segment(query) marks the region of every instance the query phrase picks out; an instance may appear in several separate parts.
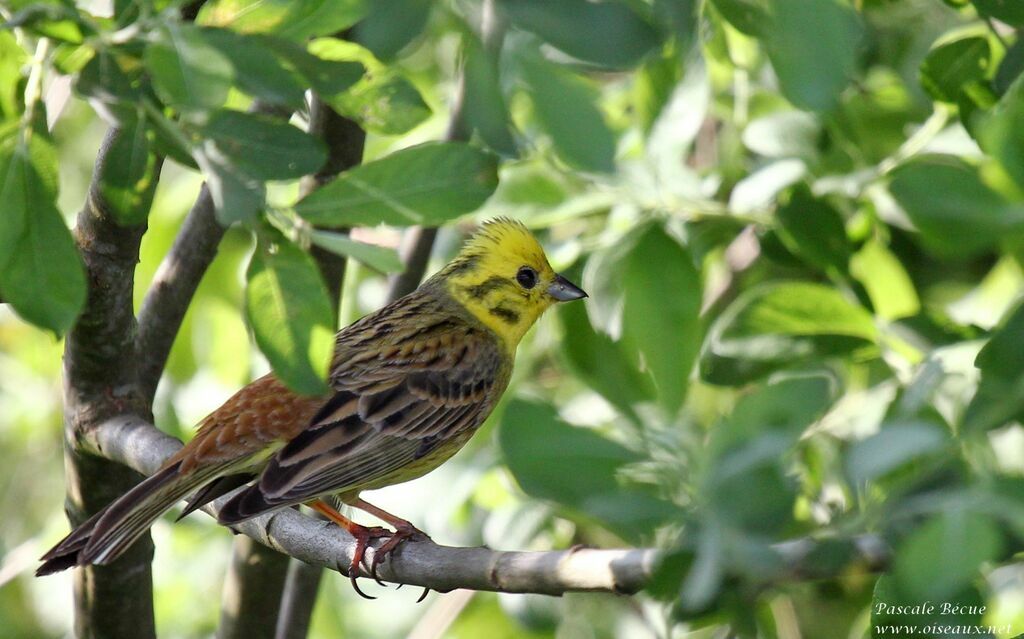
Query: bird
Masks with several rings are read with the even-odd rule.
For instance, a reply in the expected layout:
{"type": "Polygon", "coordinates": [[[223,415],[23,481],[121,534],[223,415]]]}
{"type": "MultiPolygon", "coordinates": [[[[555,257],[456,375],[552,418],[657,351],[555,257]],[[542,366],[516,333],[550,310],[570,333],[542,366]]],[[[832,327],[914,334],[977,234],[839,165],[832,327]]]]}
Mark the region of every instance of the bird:
{"type": "Polygon", "coordinates": [[[194,437],[150,476],[77,527],[40,559],[39,577],[77,566],[111,563],[179,501],[191,496],[178,519],[237,489],[217,513],[218,523],[230,526],[281,508],[305,504],[347,530],[357,541],[347,573],[357,593],[366,596],[355,583],[370,541],[386,539],[371,557],[370,574],[376,578],[377,565],[406,540],[427,537],[411,523],[363,500],[359,493],[415,479],[433,470],[461,449],[490,414],[508,386],[518,344],[537,319],[553,304],[586,298],[588,294],[551,268],[541,244],[522,223],[502,216],[482,224],[451,261],[412,292],[338,331],[327,377],[329,392],[315,397],[294,393],[272,372],[248,384],[201,421],[194,437]],[[390,524],[394,530],[357,524],[332,506],[340,501],[390,524]]]}

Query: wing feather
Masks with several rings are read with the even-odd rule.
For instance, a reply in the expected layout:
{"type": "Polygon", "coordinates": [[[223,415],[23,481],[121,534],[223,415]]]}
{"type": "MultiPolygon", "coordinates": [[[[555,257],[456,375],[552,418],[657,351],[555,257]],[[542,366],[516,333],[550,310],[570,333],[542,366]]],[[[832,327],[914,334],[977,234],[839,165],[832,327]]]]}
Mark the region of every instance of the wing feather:
{"type": "Polygon", "coordinates": [[[224,523],[233,523],[282,506],[299,503],[330,494],[356,490],[392,476],[414,463],[425,473],[431,466],[418,463],[441,443],[456,438],[462,440],[487,417],[507,383],[509,368],[496,338],[484,328],[446,318],[404,329],[401,322],[358,323],[340,335],[331,380],[335,392],[307,427],[275,454],[254,484],[227,504],[220,514],[224,523]]]}

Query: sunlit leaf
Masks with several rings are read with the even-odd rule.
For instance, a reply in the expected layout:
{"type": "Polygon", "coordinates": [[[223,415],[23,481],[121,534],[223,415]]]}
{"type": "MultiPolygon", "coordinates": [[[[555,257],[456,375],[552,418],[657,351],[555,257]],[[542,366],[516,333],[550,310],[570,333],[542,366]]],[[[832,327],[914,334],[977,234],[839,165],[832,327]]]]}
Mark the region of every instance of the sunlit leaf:
{"type": "Polygon", "coordinates": [[[270,362],[278,376],[295,391],[309,395],[318,395],[327,392],[325,379],[333,347],[333,310],[326,288],[311,257],[282,238],[278,237],[274,240],[261,239],[247,272],[246,313],[257,343],[270,362]]]}
{"type": "Polygon", "coordinates": [[[491,154],[461,143],[427,143],[396,152],[384,158],[351,169],[296,204],[296,212],[310,222],[333,227],[368,225],[384,223],[402,226],[421,224],[438,224],[477,209],[493,192],[497,184],[496,158],[491,154]]]}
{"type": "Polygon", "coordinates": [[[313,244],[342,256],[350,257],[382,273],[396,273],[404,270],[404,265],[397,252],[393,249],[357,241],[343,234],[326,231],[313,230],[310,237],[313,244]]]}
{"type": "Polygon", "coordinates": [[[75,244],[55,204],[56,172],[33,144],[22,144],[15,140],[4,140],[0,146],[0,200],[3,204],[3,222],[0,226],[0,294],[25,320],[59,334],[66,332],[72,325],[85,303],[86,285],[84,269],[75,244]]]}
{"type": "Polygon", "coordinates": [[[699,319],[701,300],[701,280],[688,252],[658,226],[650,226],[637,240],[624,264],[623,343],[638,353],[643,366],[653,377],[659,401],[671,414],[678,410],[685,396],[689,376],[702,341],[702,331],[699,319]]]}
{"type": "Polygon", "coordinates": [[[875,240],[870,240],[852,258],[850,264],[851,274],[865,287],[877,316],[887,320],[895,320],[916,315],[920,310],[920,301],[913,282],[897,257],[883,244],[875,240]]]}
{"type": "Polygon", "coordinates": [[[702,378],[712,383],[730,385],[744,383],[778,369],[817,357],[847,354],[876,340],[877,332],[870,314],[863,308],[848,300],[835,289],[820,284],[800,282],[772,282],[750,289],[732,304],[713,325],[701,359],[702,378]]]}
{"type": "Polygon", "coordinates": [[[366,12],[366,2],[362,0],[305,0],[298,2],[291,0],[215,0],[205,4],[199,14],[198,22],[204,25],[230,28],[241,33],[266,33],[299,41],[318,36],[338,33],[356,23],[366,12]]]}
{"type": "Polygon", "coordinates": [[[196,26],[168,23],[157,31],[154,40],[147,45],[145,57],[147,68],[152,75],[156,91],[165,102],[180,109],[197,110],[216,108],[224,103],[233,80],[233,69],[229,60],[219,51],[204,40],[200,30],[196,26]]]}

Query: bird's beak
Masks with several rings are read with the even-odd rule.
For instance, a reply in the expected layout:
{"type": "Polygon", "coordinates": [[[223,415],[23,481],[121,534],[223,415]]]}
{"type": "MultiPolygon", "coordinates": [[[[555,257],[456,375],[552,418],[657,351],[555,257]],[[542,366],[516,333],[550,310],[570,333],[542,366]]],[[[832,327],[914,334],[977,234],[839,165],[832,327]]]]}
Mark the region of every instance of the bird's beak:
{"type": "Polygon", "coordinates": [[[575,300],[588,297],[587,293],[561,275],[557,274],[554,280],[547,290],[548,294],[556,300],[562,302],[575,300]]]}

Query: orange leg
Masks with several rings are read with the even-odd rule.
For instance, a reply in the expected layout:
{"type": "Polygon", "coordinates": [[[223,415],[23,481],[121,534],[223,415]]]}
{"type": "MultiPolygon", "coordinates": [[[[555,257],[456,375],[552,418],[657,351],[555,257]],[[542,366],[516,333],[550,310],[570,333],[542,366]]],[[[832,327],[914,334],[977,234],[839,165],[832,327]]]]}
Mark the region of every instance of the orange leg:
{"type": "MultiPolygon", "coordinates": [[[[383,527],[366,527],[353,522],[322,500],[316,500],[309,503],[309,506],[346,530],[355,538],[356,543],[351,562],[348,568],[347,573],[354,589],[360,596],[369,599],[376,598],[365,594],[358,586],[357,581],[361,564],[370,541],[379,538],[391,537],[395,534],[383,527]]],[[[371,573],[375,573],[375,568],[377,561],[377,553],[375,553],[371,573]]]]}

